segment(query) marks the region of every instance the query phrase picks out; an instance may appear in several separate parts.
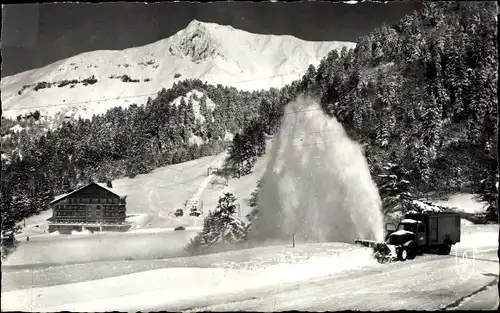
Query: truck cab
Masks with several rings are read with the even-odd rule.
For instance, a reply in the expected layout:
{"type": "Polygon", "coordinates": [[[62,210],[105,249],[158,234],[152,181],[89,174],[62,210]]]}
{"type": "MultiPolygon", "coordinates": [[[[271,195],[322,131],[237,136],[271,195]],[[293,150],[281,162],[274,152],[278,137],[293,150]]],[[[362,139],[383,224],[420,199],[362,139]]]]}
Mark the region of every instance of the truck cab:
{"type": "Polygon", "coordinates": [[[389,223],[385,225],[388,232],[386,239],[392,242],[398,242],[412,240],[419,246],[425,246],[427,243],[426,229],[426,225],[422,222],[417,220],[407,218],[402,220],[398,225],[396,232],[394,224],[389,223]]]}

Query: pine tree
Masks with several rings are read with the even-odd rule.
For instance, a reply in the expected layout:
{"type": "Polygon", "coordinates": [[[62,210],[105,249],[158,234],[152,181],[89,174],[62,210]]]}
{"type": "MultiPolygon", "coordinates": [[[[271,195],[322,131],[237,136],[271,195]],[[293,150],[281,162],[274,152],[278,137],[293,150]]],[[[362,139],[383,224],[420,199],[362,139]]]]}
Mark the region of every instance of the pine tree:
{"type": "Polygon", "coordinates": [[[200,114],[208,120],[209,118],[207,103],[207,97],[204,93],[200,100],[200,114]]]}
{"type": "Polygon", "coordinates": [[[431,86],[427,86],[425,90],[425,95],[423,107],[422,118],[422,136],[423,142],[427,148],[431,148],[436,147],[441,137],[442,112],[442,108],[440,104],[436,100],[433,92],[431,86]]]}
{"type": "Polygon", "coordinates": [[[238,133],[234,135],[231,146],[230,146],[228,154],[228,157],[226,161],[229,167],[236,171],[241,171],[241,167],[243,162],[243,142],[239,134],[240,133],[238,133]]]}
{"type": "Polygon", "coordinates": [[[247,232],[247,226],[242,220],[235,216],[237,208],[235,202],[237,200],[232,193],[225,193],[219,198],[217,208],[205,218],[202,232],[193,239],[187,247],[187,250],[193,252],[198,253],[208,251],[218,247],[225,247],[234,245],[242,242],[246,240],[247,232]]]}
{"type": "Polygon", "coordinates": [[[187,105],[185,98],[183,97],[182,97],[179,104],[177,112],[177,120],[180,125],[186,125],[187,119],[186,121],[187,105]]]}
{"type": "Polygon", "coordinates": [[[383,173],[376,176],[376,181],[382,201],[384,213],[390,212],[404,201],[412,199],[413,197],[410,191],[409,171],[408,171],[402,166],[398,164],[388,162],[383,168],[383,173]]]}
{"type": "Polygon", "coordinates": [[[306,91],[304,90],[309,90],[314,86],[315,82],[316,74],[317,76],[316,68],[311,63],[308,68],[304,76],[301,84],[300,89],[306,91]]]}
{"type": "Polygon", "coordinates": [[[252,209],[250,213],[246,215],[247,220],[251,223],[254,220],[259,217],[260,212],[258,206],[258,194],[260,190],[262,187],[262,182],[259,180],[257,183],[257,188],[252,192],[249,200],[249,204],[252,209]]]}
{"type": "Polygon", "coordinates": [[[195,116],[192,99],[189,99],[187,104],[185,116],[185,122],[188,127],[194,127],[195,123],[195,116]]]}
{"type": "Polygon", "coordinates": [[[479,199],[487,203],[486,215],[485,219],[489,222],[499,223],[498,214],[498,184],[499,178],[498,174],[491,173],[487,178],[482,181],[479,191],[479,199]]]}

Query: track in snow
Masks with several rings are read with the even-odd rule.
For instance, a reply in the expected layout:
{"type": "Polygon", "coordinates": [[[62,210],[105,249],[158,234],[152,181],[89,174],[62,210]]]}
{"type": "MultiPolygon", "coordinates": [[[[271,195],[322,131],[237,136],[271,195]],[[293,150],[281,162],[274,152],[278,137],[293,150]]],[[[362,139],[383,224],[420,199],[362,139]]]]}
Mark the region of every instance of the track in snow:
{"type": "MultiPolygon", "coordinates": [[[[312,280],[302,283],[278,286],[274,288],[237,295],[229,299],[212,298],[203,302],[199,302],[189,307],[162,308],[167,310],[214,311],[262,311],[260,312],[294,310],[307,311],[368,310],[378,311],[383,310],[436,310],[454,308],[463,300],[479,292],[487,286],[498,283],[498,262],[495,251],[476,251],[475,270],[468,280],[463,280],[457,273],[455,255],[443,256],[427,255],[411,261],[394,263],[377,269],[370,268],[319,279],[312,280]]],[[[491,304],[485,303],[484,309],[492,309],[491,304]]]]}

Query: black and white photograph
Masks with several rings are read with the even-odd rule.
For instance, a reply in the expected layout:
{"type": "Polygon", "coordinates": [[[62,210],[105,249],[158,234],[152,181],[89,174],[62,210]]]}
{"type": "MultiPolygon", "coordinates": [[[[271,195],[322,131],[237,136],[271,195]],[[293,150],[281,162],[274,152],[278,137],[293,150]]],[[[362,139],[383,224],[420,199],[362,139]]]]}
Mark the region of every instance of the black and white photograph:
{"type": "Polygon", "coordinates": [[[500,310],[500,239],[498,193],[498,4],[494,1],[407,1],[315,1],[111,2],[45,2],[2,5],[1,58],[1,312],[147,312],[156,311],[187,312],[377,311],[500,310]]]}

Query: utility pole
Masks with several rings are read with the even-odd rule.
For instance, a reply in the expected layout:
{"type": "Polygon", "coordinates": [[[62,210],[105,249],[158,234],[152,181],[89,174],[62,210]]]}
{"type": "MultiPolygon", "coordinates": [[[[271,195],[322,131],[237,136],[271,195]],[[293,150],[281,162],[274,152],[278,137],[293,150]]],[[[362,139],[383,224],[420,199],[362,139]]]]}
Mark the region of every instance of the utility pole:
{"type": "Polygon", "coordinates": [[[293,247],[295,247],[295,235],[293,232],[292,239],[293,247]]]}

